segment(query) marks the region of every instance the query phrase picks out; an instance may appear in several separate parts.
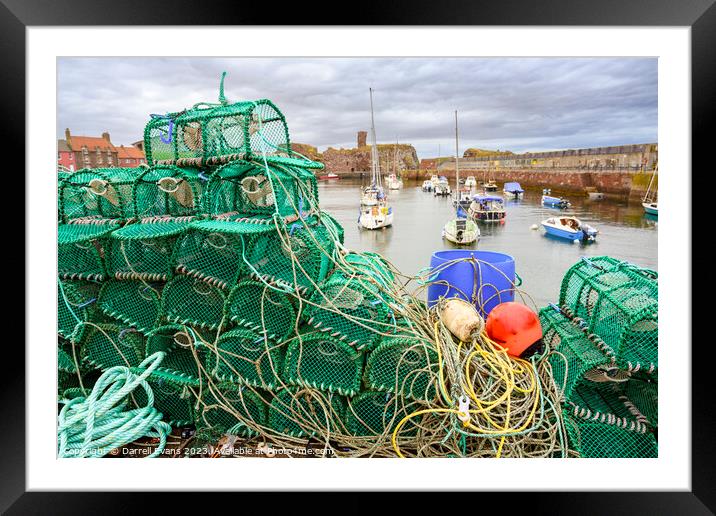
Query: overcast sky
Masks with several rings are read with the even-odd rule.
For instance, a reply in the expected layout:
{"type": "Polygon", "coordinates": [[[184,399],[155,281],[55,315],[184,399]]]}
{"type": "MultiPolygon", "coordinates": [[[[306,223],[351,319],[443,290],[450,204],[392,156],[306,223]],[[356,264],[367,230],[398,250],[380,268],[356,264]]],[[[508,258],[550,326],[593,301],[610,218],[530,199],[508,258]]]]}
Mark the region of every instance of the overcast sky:
{"type": "Polygon", "coordinates": [[[64,138],[64,128],[69,127],[73,134],[90,136],[109,131],[113,144],[127,144],[141,139],[149,114],[179,111],[200,101],[217,102],[220,73],[226,69],[225,93],[229,101],[270,98],[286,116],[292,141],[327,147],[355,147],[356,131],[370,129],[369,87],[373,87],[377,138],[379,143],[413,143],[421,158],[437,156],[439,146],[443,156],[454,155],[454,110],[458,109],[461,153],[469,147],[522,152],[652,142],[657,142],[657,60],[653,58],[309,58],[62,58],[58,60],[58,138],[64,138]]]}

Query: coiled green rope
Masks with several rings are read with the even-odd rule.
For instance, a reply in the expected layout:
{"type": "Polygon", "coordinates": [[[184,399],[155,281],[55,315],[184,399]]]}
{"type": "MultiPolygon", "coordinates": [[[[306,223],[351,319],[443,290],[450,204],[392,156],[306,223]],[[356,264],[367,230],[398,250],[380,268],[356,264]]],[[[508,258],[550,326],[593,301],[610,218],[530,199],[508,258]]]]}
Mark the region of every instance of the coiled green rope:
{"type": "Polygon", "coordinates": [[[167,437],[171,430],[171,426],[161,420],[162,414],[154,408],[154,394],[145,379],[160,365],[165,353],[157,352],[143,360],[138,369],[144,370],[138,376],[125,366],[119,366],[108,369],[100,376],[88,398],[79,397],[69,400],[63,400],[64,405],[58,417],[58,456],[62,458],[73,457],[101,457],[118,447],[134,441],[142,436],[157,437],[161,440],[150,458],[161,454],[166,444],[167,437]],[[129,395],[140,385],[147,395],[147,406],[124,410],[129,403],[129,395]]]}

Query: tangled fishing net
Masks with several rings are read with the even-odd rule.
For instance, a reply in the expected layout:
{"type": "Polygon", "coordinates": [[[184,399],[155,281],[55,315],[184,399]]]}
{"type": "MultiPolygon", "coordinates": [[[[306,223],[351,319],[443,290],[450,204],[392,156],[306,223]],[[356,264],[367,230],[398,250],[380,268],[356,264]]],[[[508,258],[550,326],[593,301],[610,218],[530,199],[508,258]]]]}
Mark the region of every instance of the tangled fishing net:
{"type": "MultiPolygon", "coordinates": [[[[310,445],[333,457],[558,457],[599,455],[594,436],[612,452],[620,431],[652,438],[634,442],[632,452],[650,457],[656,420],[655,390],[656,367],[654,326],[655,278],[633,267],[620,266],[621,279],[640,283],[639,302],[596,281],[589,265],[571,275],[560,301],[564,309],[543,308],[541,317],[545,332],[545,351],[528,359],[515,358],[488,337],[481,314],[500,291],[472,307],[477,325],[459,339],[444,318],[444,299],[430,307],[421,299],[435,279],[430,272],[407,278],[379,254],[354,252],[343,246],[343,227],[320,209],[315,171],[323,166],[292,152],[285,118],[270,100],[230,103],[223,96],[223,77],[219,104],[201,103],[183,111],[152,116],[144,132],[148,168],[84,170],[59,176],[58,235],[59,394],[65,405],[63,421],[73,421],[69,410],[89,410],[96,382],[107,383],[102,371],[130,371],[143,387],[124,400],[151,417],[143,428],[157,427],[156,411],[171,426],[195,425],[199,442],[226,443],[227,436],[278,449],[303,450],[310,445]],[[600,339],[579,325],[588,314],[607,336],[600,339]],[[148,357],[162,357],[148,368],[148,357]]],[[[87,435],[65,425],[62,432],[85,453],[87,435]]],[[[511,282],[509,292],[530,299],[511,282]]],[[[474,267],[495,267],[472,257],[474,267]]]]}

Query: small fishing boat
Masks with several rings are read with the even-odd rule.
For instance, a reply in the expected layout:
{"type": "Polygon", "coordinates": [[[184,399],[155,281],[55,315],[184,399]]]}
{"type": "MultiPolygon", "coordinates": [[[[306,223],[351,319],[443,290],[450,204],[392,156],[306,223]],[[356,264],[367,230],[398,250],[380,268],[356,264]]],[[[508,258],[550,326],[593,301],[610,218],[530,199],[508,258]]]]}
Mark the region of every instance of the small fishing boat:
{"type": "Polygon", "coordinates": [[[552,217],[541,222],[546,234],[574,241],[595,241],[598,233],[598,230],[582,222],[575,217],[552,217]]]}
{"type": "Polygon", "coordinates": [[[489,195],[474,195],[468,210],[469,217],[478,221],[503,221],[507,212],[504,207],[504,201],[502,197],[489,195]]]}
{"type": "Polygon", "coordinates": [[[541,200],[542,204],[547,206],[559,208],[567,208],[571,206],[571,203],[567,199],[559,197],[551,196],[551,189],[543,189],[543,194],[541,200]]]}
{"type": "Polygon", "coordinates": [[[427,192],[431,192],[433,189],[433,184],[431,180],[425,180],[422,185],[422,191],[427,192]]]}
{"type": "Polygon", "coordinates": [[[467,218],[467,215],[461,203],[462,198],[462,194],[466,194],[469,201],[469,193],[470,189],[466,187],[460,187],[460,180],[458,154],[458,126],[457,111],[455,111],[455,159],[456,181],[456,189],[457,195],[454,201],[457,213],[457,218],[451,220],[446,223],[442,231],[442,237],[455,244],[460,245],[465,245],[470,244],[476,241],[480,234],[479,228],[475,222],[467,218]]]}
{"type": "Polygon", "coordinates": [[[498,187],[497,183],[493,180],[489,180],[488,182],[484,184],[484,188],[485,192],[496,192],[498,188],[498,187]]]}
{"type": "Polygon", "coordinates": [[[457,245],[467,245],[473,243],[479,239],[480,235],[480,231],[477,223],[472,220],[458,217],[458,218],[448,221],[444,227],[442,233],[443,238],[457,245]]]}
{"type": "Polygon", "coordinates": [[[435,187],[439,183],[440,179],[437,174],[432,174],[430,180],[433,186],[433,191],[435,187]]]}
{"type": "Polygon", "coordinates": [[[363,228],[372,230],[390,226],[393,220],[393,211],[391,206],[389,206],[387,196],[381,184],[381,177],[378,156],[373,112],[372,89],[369,89],[371,106],[371,134],[372,138],[371,153],[371,185],[362,190],[361,197],[361,201],[358,222],[363,228]]]}
{"type": "Polygon", "coordinates": [[[334,173],[330,172],[330,173],[324,175],[318,176],[318,180],[325,180],[340,179],[340,176],[334,173]]]}
{"type": "Polygon", "coordinates": [[[477,186],[477,182],[475,177],[473,176],[468,176],[466,180],[465,181],[464,186],[468,188],[474,188],[477,186]]]}
{"type": "Polygon", "coordinates": [[[523,197],[524,191],[518,182],[506,182],[503,187],[503,192],[508,196],[517,199],[523,197]]]}
{"type": "Polygon", "coordinates": [[[449,196],[451,193],[451,189],[448,181],[445,176],[441,176],[437,184],[434,188],[434,195],[439,196],[449,196]]]}
{"type": "Polygon", "coordinates": [[[658,165],[655,167],[646,192],[644,197],[642,200],[642,205],[645,211],[645,213],[654,216],[658,216],[658,205],[656,196],[656,192],[652,198],[651,194],[651,190],[654,180],[654,179],[658,172],[658,165]]]}
{"type": "Polygon", "coordinates": [[[589,200],[594,201],[596,201],[603,200],[605,197],[604,193],[600,192],[588,192],[588,196],[589,200]]]}
{"type": "Polygon", "coordinates": [[[463,187],[457,191],[457,195],[453,198],[453,205],[457,207],[461,206],[466,213],[472,201],[472,198],[470,189],[463,187]]]}
{"type": "Polygon", "coordinates": [[[386,183],[389,189],[393,190],[397,190],[401,188],[402,188],[403,184],[402,180],[395,174],[390,174],[387,179],[386,183]]]}

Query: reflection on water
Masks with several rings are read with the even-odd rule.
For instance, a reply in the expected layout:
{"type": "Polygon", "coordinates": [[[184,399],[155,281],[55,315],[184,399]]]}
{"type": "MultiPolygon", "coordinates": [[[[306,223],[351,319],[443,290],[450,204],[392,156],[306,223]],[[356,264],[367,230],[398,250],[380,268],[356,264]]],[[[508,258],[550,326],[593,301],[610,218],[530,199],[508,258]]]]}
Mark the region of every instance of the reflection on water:
{"type": "MultiPolygon", "coordinates": [[[[539,306],[558,300],[560,281],[566,270],[582,256],[608,255],[657,270],[657,234],[658,218],[645,215],[640,202],[615,201],[611,200],[591,201],[585,196],[565,195],[573,205],[565,211],[540,206],[540,191],[527,191],[523,200],[506,200],[507,217],[504,223],[480,223],[481,238],[476,245],[468,247],[505,253],[515,257],[517,273],[524,279],[523,289],[532,296],[539,306]],[[596,242],[588,244],[574,243],[563,239],[545,236],[543,229],[533,230],[532,225],[560,212],[577,217],[601,231],[596,242]]],[[[345,240],[348,247],[356,250],[380,252],[405,273],[412,275],[429,265],[432,252],[458,247],[441,238],[442,228],[447,221],[455,216],[450,198],[440,197],[421,191],[421,182],[406,181],[403,190],[389,191],[389,198],[395,213],[393,226],[379,230],[365,230],[358,227],[359,195],[360,181],[342,179],[319,183],[320,207],[335,216],[345,229],[345,240]]]]}

